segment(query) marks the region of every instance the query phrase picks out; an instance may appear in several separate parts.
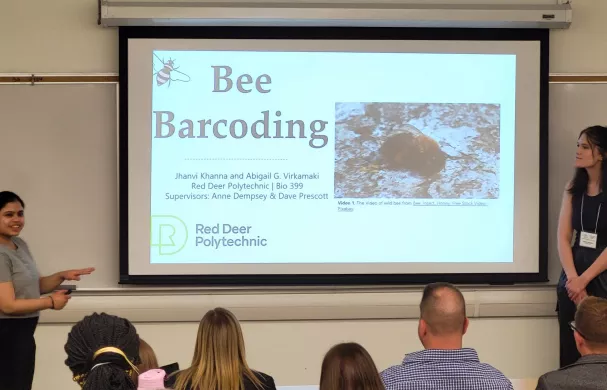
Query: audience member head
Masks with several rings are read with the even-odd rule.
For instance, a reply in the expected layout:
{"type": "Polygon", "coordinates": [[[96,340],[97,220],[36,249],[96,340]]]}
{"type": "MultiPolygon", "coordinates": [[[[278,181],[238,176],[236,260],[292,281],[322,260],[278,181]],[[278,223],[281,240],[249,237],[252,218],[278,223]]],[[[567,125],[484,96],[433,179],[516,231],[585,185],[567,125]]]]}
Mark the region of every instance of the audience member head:
{"type": "MultiPolygon", "coordinates": [[[[140,338],[139,353],[140,363],[137,367],[140,373],[144,373],[150,370],[160,368],[154,351],[149,344],[140,338]]],[[[137,386],[139,375],[135,372],[133,372],[132,379],[137,386]]]]}
{"type": "Polygon", "coordinates": [[[197,339],[191,367],[178,373],[175,385],[175,390],[183,390],[189,388],[193,388],[201,390],[242,390],[243,376],[248,378],[257,388],[262,389],[262,384],[249,367],[246,361],[244,339],[239,322],[231,312],[223,308],[216,308],[206,313],[199,324],[197,339]]]}
{"type": "Polygon", "coordinates": [[[320,382],[319,390],[383,390],[384,387],[376,366],[373,360],[367,351],[360,345],[356,343],[344,343],[333,346],[327,353],[322,363],[320,382]]]}
{"type": "Polygon", "coordinates": [[[582,356],[594,354],[607,354],[607,299],[591,296],[589,296],[580,303],[575,314],[575,321],[571,323],[577,348],[582,356]]]}
{"type": "Polygon", "coordinates": [[[74,325],[68,336],[65,348],[67,355],[65,363],[72,372],[74,380],[85,390],[135,390],[136,388],[131,376],[133,371],[138,372],[136,365],[140,363],[139,358],[139,337],[133,325],[126,319],[103,313],[95,313],[84,318],[74,325]]]}
{"type": "Polygon", "coordinates": [[[423,346],[427,349],[458,349],[462,347],[462,339],[467,330],[468,324],[468,320],[466,316],[465,301],[461,292],[454,286],[448,283],[432,283],[425,287],[420,305],[420,318],[418,326],[418,335],[423,346]]]}

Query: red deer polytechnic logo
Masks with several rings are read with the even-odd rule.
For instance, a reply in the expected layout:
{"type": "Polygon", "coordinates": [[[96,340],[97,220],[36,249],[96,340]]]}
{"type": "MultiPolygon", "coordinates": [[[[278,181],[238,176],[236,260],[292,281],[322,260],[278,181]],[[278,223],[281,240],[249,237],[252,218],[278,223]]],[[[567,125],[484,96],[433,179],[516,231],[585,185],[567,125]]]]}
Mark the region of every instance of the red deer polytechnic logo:
{"type": "Polygon", "coordinates": [[[156,251],[152,248],[157,248],[157,255],[162,256],[173,255],[181,251],[185,246],[188,240],[188,232],[186,224],[183,220],[175,216],[169,215],[151,215],[151,250],[156,251]]]}
{"type": "Polygon", "coordinates": [[[182,82],[188,82],[192,79],[188,75],[178,70],[179,66],[175,66],[175,60],[170,58],[166,61],[162,59],[155,53],[153,53],[154,57],[153,62],[154,75],[156,80],[157,86],[167,85],[168,88],[173,80],[173,82],[179,81],[182,82]]]}

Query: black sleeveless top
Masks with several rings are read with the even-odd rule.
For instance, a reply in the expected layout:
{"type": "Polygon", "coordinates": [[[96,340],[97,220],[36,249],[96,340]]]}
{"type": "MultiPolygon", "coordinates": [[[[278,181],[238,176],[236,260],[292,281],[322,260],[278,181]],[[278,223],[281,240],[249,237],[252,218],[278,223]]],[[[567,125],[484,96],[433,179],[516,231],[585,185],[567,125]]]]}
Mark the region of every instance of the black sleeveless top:
{"type": "Polygon", "coordinates": [[[607,203],[604,194],[602,193],[594,196],[590,196],[586,194],[582,196],[573,196],[572,201],[572,228],[577,232],[574,246],[579,246],[579,240],[583,224],[583,231],[590,233],[594,233],[598,234],[597,241],[597,248],[603,247],[607,246],[607,203]],[[583,202],[583,210],[582,207],[582,200],[583,202]],[[597,222],[597,215],[598,217],[598,225],[597,222]]]}
{"type": "MultiPolygon", "coordinates": [[[[574,263],[578,275],[582,275],[596,260],[607,246],[607,194],[602,193],[595,196],[574,196],[572,199],[572,226],[576,233],[576,237],[572,251],[574,263]],[[597,244],[596,249],[583,247],[579,245],[582,228],[583,221],[583,231],[590,233],[597,233],[597,244]]],[[[604,271],[592,280],[586,287],[588,295],[596,296],[607,298],[607,271],[604,271]]],[[[558,284],[558,289],[565,289],[567,278],[563,269],[558,284]]]]}

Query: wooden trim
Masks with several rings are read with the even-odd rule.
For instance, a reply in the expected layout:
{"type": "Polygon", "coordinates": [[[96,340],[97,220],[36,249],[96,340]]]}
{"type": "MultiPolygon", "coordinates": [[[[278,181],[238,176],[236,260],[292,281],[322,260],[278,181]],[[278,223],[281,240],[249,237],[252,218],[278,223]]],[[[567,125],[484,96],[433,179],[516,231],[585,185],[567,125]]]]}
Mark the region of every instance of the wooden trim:
{"type": "Polygon", "coordinates": [[[607,83],[607,75],[550,75],[549,80],[552,83],[607,83]]]}
{"type": "MultiPolygon", "coordinates": [[[[347,292],[307,289],[289,292],[265,290],[259,291],[247,289],[232,292],[219,290],[193,293],[150,288],[147,292],[132,293],[129,288],[118,288],[116,292],[91,294],[77,290],[72,293],[77,297],[61,311],[43,310],[40,319],[40,323],[74,323],[82,319],[93,307],[99,312],[103,311],[128,318],[133,322],[200,322],[200,313],[218,306],[231,308],[241,321],[291,321],[342,320],[411,319],[419,318],[419,301],[422,289],[366,292],[347,292]],[[141,300],[147,296],[147,301],[141,300]]],[[[542,288],[517,288],[461,289],[465,299],[468,317],[475,318],[540,317],[555,318],[556,295],[554,286],[542,286],[542,288]]]]}
{"type": "MultiPolygon", "coordinates": [[[[0,84],[30,84],[32,85],[46,83],[119,83],[119,75],[29,75],[15,74],[14,76],[0,76],[0,84]]],[[[577,75],[558,74],[549,76],[550,83],[607,83],[607,75],[577,75]]]]}

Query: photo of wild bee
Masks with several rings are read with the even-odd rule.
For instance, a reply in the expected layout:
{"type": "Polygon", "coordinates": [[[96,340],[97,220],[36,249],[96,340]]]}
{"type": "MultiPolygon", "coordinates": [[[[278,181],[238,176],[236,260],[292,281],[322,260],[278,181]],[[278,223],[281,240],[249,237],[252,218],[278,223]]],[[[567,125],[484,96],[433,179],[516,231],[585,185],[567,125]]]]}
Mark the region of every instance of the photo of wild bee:
{"type": "Polygon", "coordinates": [[[353,103],[336,103],[335,110],[336,151],[335,158],[335,198],[495,199],[499,197],[500,137],[500,105],[493,104],[357,102],[353,103]]]}

